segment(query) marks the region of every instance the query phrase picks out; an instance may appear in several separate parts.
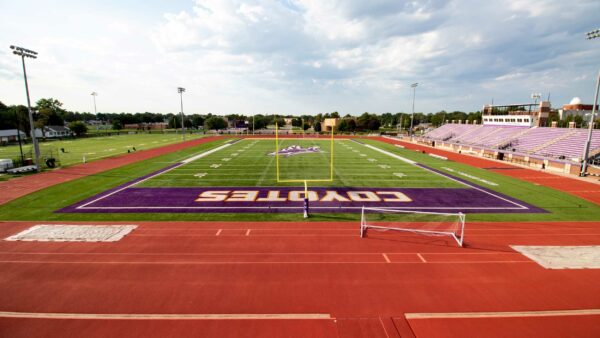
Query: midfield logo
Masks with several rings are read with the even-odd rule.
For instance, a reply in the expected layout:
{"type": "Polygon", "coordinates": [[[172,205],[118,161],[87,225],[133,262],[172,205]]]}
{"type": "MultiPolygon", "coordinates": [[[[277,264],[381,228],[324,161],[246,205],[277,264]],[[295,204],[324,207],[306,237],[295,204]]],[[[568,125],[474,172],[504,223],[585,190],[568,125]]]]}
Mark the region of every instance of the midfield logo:
{"type": "MultiPolygon", "coordinates": [[[[302,148],[301,146],[297,145],[292,145],[292,146],[282,149],[277,152],[280,156],[281,155],[288,157],[294,155],[310,153],[317,153],[321,152],[319,147],[317,146],[310,147],[306,148],[302,148]]],[[[270,153],[268,154],[274,156],[277,154],[274,152],[270,153]]]]}

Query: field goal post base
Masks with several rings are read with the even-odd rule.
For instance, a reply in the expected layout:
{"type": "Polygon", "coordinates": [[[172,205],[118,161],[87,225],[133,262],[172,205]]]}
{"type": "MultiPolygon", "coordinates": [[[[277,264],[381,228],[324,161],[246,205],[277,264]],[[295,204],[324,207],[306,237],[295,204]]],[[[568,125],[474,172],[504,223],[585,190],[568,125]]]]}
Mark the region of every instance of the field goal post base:
{"type": "MultiPolygon", "coordinates": [[[[422,212],[392,209],[374,208],[364,207],[363,205],[361,212],[360,237],[365,238],[368,229],[384,230],[385,231],[390,230],[395,231],[415,233],[430,236],[447,236],[453,238],[461,248],[463,247],[464,241],[464,231],[466,216],[462,212],[454,213],[422,212]],[[428,216],[435,217],[445,217],[452,218],[456,217],[457,228],[456,231],[448,231],[432,229],[420,229],[416,227],[413,228],[404,226],[401,227],[395,226],[380,225],[370,224],[366,217],[365,211],[372,211],[382,213],[394,213],[399,215],[404,214],[411,215],[409,214],[418,215],[424,218],[428,216]]],[[[404,223],[411,222],[409,221],[404,221],[404,223]]]]}

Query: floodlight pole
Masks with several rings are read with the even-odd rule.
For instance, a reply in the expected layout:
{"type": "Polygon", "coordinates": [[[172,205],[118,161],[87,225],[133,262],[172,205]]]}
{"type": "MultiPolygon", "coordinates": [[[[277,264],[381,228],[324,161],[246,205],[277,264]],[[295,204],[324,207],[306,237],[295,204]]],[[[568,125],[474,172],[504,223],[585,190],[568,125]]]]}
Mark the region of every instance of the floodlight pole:
{"type": "MultiPolygon", "coordinates": [[[[586,177],[587,163],[589,159],[589,154],[591,143],[594,120],[595,115],[598,102],[598,96],[600,88],[600,70],[599,72],[596,87],[595,96],[591,114],[590,119],[588,130],[588,138],[584,150],[583,158],[583,162],[581,168],[580,177],[586,177]]],[[[587,33],[587,39],[590,40],[600,37],[600,29],[596,29],[587,33]]]]}
{"type": "Polygon", "coordinates": [[[594,125],[594,120],[596,112],[596,108],[598,104],[598,96],[600,88],[600,72],[599,70],[597,81],[594,101],[592,109],[592,112],[590,116],[590,120],[588,128],[588,136],[587,141],[585,145],[583,157],[583,161],[580,174],[581,177],[586,177],[587,163],[589,159],[589,153],[591,144],[593,127],[594,125]]]}
{"type": "Polygon", "coordinates": [[[409,133],[409,137],[411,138],[412,141],[413,131],[413,126],[415,106],[416,88],[418,85],[418,83],[414,83],[410,85],[413,89],[413,99],[412,108],[411,121],[409,133]]]}
{"type": "Polygon", "coordinates": [[[97,92],[92,92],[91,95],[93,96],[94,108],[95,115],[97,115],[96,100],[96,96],[98,95],[97,92]]]}
{"type": "Polygon", "coordinates": [[[28,110],[30,125],[31,132],[32,142],[34,146],[36,171],[39,172],[41,171],[40,160],[40,152],[39,147],[35,133],[35,128],[33,119],[33,115],[31,107],[27,76],[26,74],[25,57],[29,57],[34,59],[37,58],[37,52],[25,48],[14,46],[10,46],[10,47],[15,55],[21,56],[26,93],[27,98],[28,110]]]}
{"type": "Polygon", "coordinates": [[[181,110],[180,114],[181,118],[181,128],[183,137],[183,141],[185,141],[185,133],[184,118],[183,109],[183,105],[182,96],[184,91],[185,93],[185,88],[179,87],[178,88],[178,93],[180,93],[180,98],[181,110]]]}
{"type": "Polygon", "coordinates": [[[20,165],[22,166],[24,162],[24,157],[22,147],[22,142],[20,134],[21,132],[19,126],[20,128],[19,121],[17,111],[17,109],[14,109],[15,121],[17,132],[17,137],[19,145],[21,159],[21,163],[20,165]]]}

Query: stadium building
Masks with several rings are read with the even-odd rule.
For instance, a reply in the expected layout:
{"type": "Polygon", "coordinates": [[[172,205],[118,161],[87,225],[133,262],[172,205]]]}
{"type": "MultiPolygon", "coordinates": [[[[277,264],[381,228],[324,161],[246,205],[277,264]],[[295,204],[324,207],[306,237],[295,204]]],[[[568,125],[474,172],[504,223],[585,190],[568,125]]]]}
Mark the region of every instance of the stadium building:
{"type": "MultiPolygon", "coordinates": [[[[472,125],[454,121],[428,132],[418,139],[418,142],[432,146],[483,157],[496,159],[545,170],[563,173],[579,174],[583,157],[583,152],[588,136],[588,128],[575,128],[573,123],[567,128],[556,128],[555,124],[548,128],[551,105],[549,101],[543,101],[537,104],[485,105],[483,109],[481,125],[472,125]]],[[[577,99],[562,108],[565,114],[576,114],[585,115],[591,106],[581,104],[577,99]]],[[[594,163],[594,158],[600,157],[600,132],[595,132],[592,137],[590,149],[590,158],[594,163]]],[[[600,168],[592,165],[588,168],[590,173],[600,174],[600,168]]]]}

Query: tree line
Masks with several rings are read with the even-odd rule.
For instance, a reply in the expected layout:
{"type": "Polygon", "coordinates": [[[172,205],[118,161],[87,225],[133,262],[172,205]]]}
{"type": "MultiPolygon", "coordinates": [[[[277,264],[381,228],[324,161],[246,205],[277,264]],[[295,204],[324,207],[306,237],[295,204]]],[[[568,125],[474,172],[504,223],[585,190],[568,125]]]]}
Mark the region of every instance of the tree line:
{"type": "MultiPolygon", "coordinates": [[[[385,130],[409,129],[411,124],[411,114],[403,112],[391,113],[378,113],[366,112],[358,116],[354,116],[347,114],[343,116],[337,112],[330,113],[304,114],[299,116],[267,114],[258,114],[251,116],[239,114],[185,114],[184,119],[185,127],[191,129],[224,129],[229,126],[228,121],[238,127],[246,127],[250,129],[263,129],[276,123],[281,127],[286,124],[284,119],[291,119],[292,126],[305,129],[312,128],[319,133],[321,127],[320,123],[329,118],[340,118],[337,128],[338,132],[363,132],[385,130]]],[[[36,128],[54,125],[70,125],[76,134],[85,133],[85,125],[93,121],[97,124],[103,124],[106,128],[118,130],[126,126],[137,125],[141,128],[145,125],[155,123],[164,123],[167,129],[181,128],[181,116],[177,113],[161,113],[145,112],[129,113],[125,112],[117,113],[96,113],[71,111],[64,109],[62,102],[53,98],[42,98],[36,102],[33,108],[34,123],[36,128]]],[[[471,112],[454,111],[450,112],[442,111],[432,113],[416,112],[412,123],[414,127],[425,124],[435,127],[454,121],[468,121],[468,123],[481,123],[481,111],[471,112]]],[[[19,129],[23,131],[30,130],[27,107],[20,105],[14,105],[8,106],[0,102],[0,129],[19,129]]],[[[558,121],[558,127],[566,127],[570,121],[576,122],[577,126],[582,126],[583,118],[579,116],[571,117],[560,120],[556,112],[551,112],[548,121],[548,126],[553,121],[558,121]]]]}

